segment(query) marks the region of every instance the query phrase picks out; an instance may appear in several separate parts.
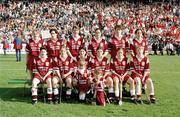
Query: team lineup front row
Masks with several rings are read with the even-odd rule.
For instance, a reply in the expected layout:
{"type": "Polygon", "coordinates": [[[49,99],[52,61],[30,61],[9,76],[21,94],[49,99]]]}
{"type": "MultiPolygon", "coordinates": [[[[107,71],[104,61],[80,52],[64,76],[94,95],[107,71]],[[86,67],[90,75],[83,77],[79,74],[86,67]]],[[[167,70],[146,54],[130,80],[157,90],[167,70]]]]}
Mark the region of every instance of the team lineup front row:
{"type": "Polygon", "coordinates": [[[142,35],[142,31],[139,29],[134,33],[138,35],[133,39],[132,43],[128,44],[126,39],[121,33],[121,26],[115,26],[115,34],[110,42],[111,46],[108,45],[101,37],[101,32],[99,28],[95,32],[95,36],[88,45],[86,48],[82,38],[79,35],[79,31],[78,27],[73,27],[72,39],[68,41],[63,41],[58,39],[57,32],[55,29],[50,30],[52,38],[50,39],[44,44],[40,38],[38,31],[34,31],[32,34],[32,38],[27,43],[26,49],[28,54],[27,55],[27,66],[30,72],[32,80],[32,104],[37,103],[38,91],[38,83],[47,83],[47,97],[48,103],[52,102],[57,103],[59,100],[59,87],[65,83],[66,89],[66,100],[71,100],[71,95],[72,89],[78,89],[79,101],[85,101],[87,92],[92,91],[96,104],[104,106],[106,105],[106,95],[110,101],[112,99],[120,105],[122,104],[122,85],[128,84],[130,92],[132,102],[138,104],[142,104],[141,93],[142,87],[145,87],[148,94],[148,99],[151,103],[155,103],[156,101],[154,94],[154,86],[152,81],[150,77],[150,70],[149,61],[148,57],[145,52],[147,47],[146,41],[144,40],[142,35]],[[127,53],[131,53],[131,61],[126,57],[127,53]],[[108,90],[108,96],[104,90],[107,86],[108,90]],[[126,50],[131,50],[133,48],[131,52],[126,50]]]}

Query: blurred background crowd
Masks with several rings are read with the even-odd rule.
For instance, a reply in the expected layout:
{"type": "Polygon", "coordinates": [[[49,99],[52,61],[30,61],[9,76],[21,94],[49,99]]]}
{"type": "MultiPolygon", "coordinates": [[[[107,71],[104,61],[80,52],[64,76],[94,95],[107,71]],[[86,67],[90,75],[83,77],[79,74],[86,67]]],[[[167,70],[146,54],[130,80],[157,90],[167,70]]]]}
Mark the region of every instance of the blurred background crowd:
{"type": "Polygon", "coordinates": [[[30,37],[32,30],[37,29],[41,31],[45,31],[55,27],[58,30],[60,39],[64,39],[68,40],[72,32],[72,27],[76,25],[80,26],[80,34],[85,40],[86,38],[89,42],[94,34],[96,28],[102,29],[104,38],[108,41],[114,34],[114,27],[118,24],[123,25],[123,29],[122,33],[129,39],[131,39],[135,36],[134,31],[140,27],[143,31],[145,36],[148,40],[150,54],[159,54],[163,55],[163,51],[166,50],[168,55],[173,55],[177,54],[180,55],[180,17],[180,0],[0,0],[0,43],[13,43],[14,38],[18,37],[25,43],[30,37]]]}

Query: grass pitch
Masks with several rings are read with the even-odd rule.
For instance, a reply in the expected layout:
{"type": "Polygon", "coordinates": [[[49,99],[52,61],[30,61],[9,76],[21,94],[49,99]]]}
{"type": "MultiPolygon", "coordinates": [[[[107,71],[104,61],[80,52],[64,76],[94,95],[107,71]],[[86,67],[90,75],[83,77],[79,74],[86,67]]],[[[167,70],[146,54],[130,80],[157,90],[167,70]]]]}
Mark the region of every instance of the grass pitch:
{"type": "MultiPolygon", "coordinates": [[[[142,105],[137,105],[133,104],[128,101],[124,101],[122,106],[111,104],[107,104],[107,107],[93,106],[84,104],[74,103],[71,104],[63,103],[57,105],[51,104],[52,105],[45,104],[41,102],[34,106],[31,103],[31,97],[23,96],[23,85],[11,85],[7,83],[11,79],[23,79],[26,77],[25,66],[25,57],[23,56],[23,62],[15,62],[15,55],[9,55],[5,56],[0,54],[0,117],[55,117],[53,116],[60,117],[180,117],[180,92],[179,94],[180,88],[180,56],[150,56],[151,74],[151,78],[154,80],[156,98],[158,99],[157,104],[153,105],[144,104],[142,105]]],[[[26,92],[27,94],[30,93],[30,89],[27,87],[26,92]]],[[[144,95],[142,99],[146,99],[144,95]]]]}

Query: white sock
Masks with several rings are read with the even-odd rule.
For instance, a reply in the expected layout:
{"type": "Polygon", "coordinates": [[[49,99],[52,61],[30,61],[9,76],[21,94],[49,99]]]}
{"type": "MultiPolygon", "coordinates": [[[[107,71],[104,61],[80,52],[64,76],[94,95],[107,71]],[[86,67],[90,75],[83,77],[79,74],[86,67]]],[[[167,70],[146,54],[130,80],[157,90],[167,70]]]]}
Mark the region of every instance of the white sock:
{"type": "Polygon", "coordinates": [[[108,90],[109,93],[114,93],[113,87],[110,87],[108,90]]]}
{"type": "Polygon", "coordinates": [[[52,88],[47,88],[47,94],[52,94],[52,88]]]}
{"type": "Polygon", "coordinates": [[[130,92],[131,96],[135,95],[135,90],[130,90],[130,92]]]}
{"type": "Polygon", "coordinates": [[[31,92],[32,90],[32,96],[37,95],[37,88],[32,88],[31,92]]]}
{"type": "Polygon", "coordinates": [[[85,100],[85,93],[80,93],[79,96],[79,100],[85,100]]]}
{"type": "Polygon", "coordinates": [[[71,89],[69,89],[66,91],[66,95],[71,95],[71,89]]]}
{"type": "Polygon", "coordinates": [[[115,91],[115,97],[119,97],[119,90],[117,88],[115,91]]]}
{"type": "Polygon", "coordinates": [[[53,93],[55,94],[53,95],[58,95],[59,94],[58,89],[59,88],[54,88],[53,93]]]}

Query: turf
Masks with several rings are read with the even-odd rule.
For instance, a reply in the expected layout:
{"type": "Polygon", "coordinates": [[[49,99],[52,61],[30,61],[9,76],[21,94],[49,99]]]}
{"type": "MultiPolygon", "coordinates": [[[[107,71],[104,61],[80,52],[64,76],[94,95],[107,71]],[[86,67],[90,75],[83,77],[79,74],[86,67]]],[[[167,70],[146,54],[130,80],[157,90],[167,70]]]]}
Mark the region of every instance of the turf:
{"type": "MultiPolygon", "coordinates": [[[[85,104],[73,103],[72,104],[62,103],[57,105],[53,105],[45,104],[41,102],[34,106],[31,103],[31,99],[27,96],[23,97],[23,85],[18,85],[8,84],[9,79],[23,79],[26,77],[25,66],[25,59],[23,55],[23,62],[15,62],[15,55],[9,55],[5,56],[0,54],[0,117],[31,117],[35,116],[42,117],[52,117],[56,116],[69,117],[96,117],[94,116],[101,117],[180,117],[180,84],[179,86],[180,80],[180,56],[150,56],[151,70],[151,76],[154,82],[155,87],[155,91],[157,99],[158,99],[157,104],[153,105],[144,104],[142,105],[136,105],[131,103],[127,100],[124,100],[123,104],[121,107],[113,104],[109,104],[105,107],[93,106],[85,104]]],[[[30,93],[30,89],[27,87],[26,92],[27,94],[30,93]]],[[[145,99],[145,96],[142,97],[145,99]]]]}

